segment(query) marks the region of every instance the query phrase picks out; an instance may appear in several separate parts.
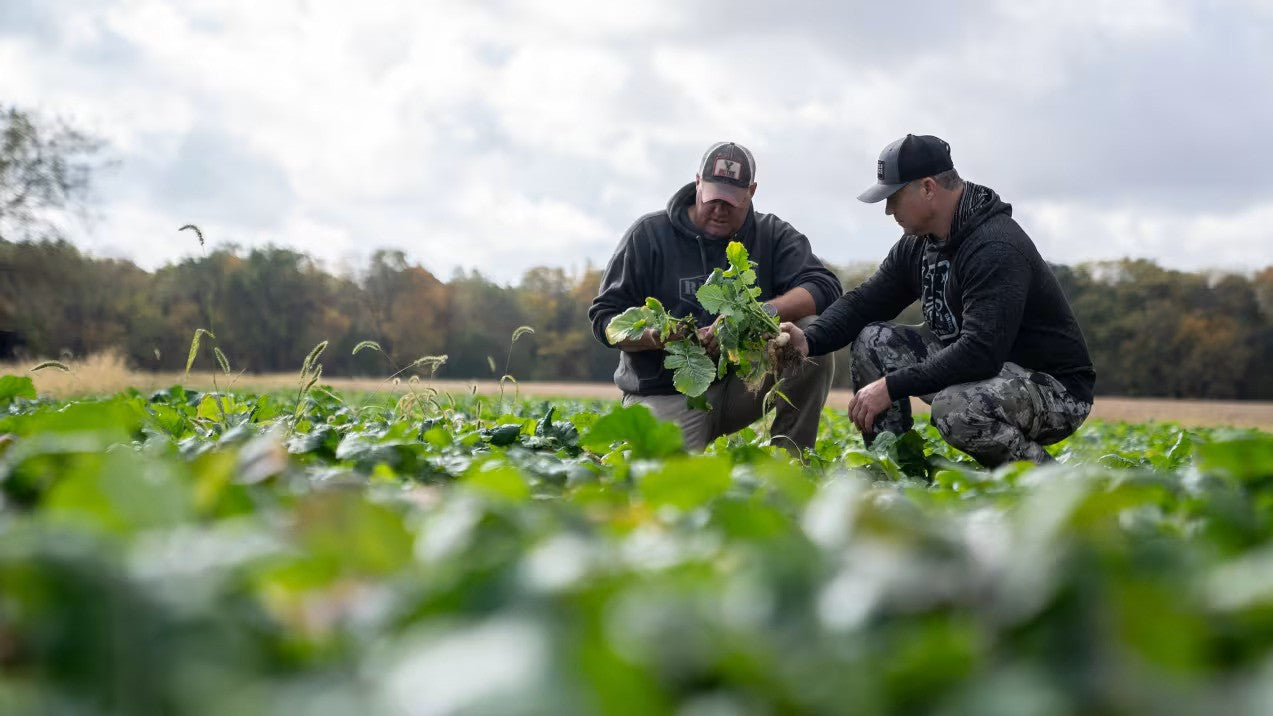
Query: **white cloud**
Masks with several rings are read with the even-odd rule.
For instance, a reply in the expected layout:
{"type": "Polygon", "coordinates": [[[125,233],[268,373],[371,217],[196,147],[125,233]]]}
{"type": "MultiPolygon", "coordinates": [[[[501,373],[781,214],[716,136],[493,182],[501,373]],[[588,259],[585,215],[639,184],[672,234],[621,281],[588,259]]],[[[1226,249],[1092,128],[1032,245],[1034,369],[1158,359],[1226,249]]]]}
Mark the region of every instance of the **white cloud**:
{"type": "Polygon", "coordinates": [[[1267,201],[1236,213],[1192,212],[1185,209],[1165,211],[1155,207],[1128,207],[1097,209],[1074,202],[1038,202],[1015,213],[1018,219],[1032,236],[1045,258],[1054,262],[1071,264],[1089,260],[1147,257],[1161,257],[1161,263],[1171,266],[1211,267],[1242,272],[1273,264],[1273,253],[1268,250],[1268,227],[1273,226],[1273,202],[1267,201]]]}
{"type": "Polygon", "coordinates": [[[338,265],[382,247],[398,247],[442,276],[461,265],[511,282],[533,264],[603,264],[622,231],[640,214],[658,208],[692,172],[705,145],[726,137],[751,145],[760,164],[757,206],[794,222],[831,261],[879,260],[897,235],[879,208],[852,200],[870,182],[878,149],[907,131],[937,133],[951,141],[962,173],[1001,190],[1050,260],[1071,262],[1127,254],[1182,268],[1273,264],[1266,230],[1273,179],[1254,156],[1273,114],[1273,99],[1255,90],[1273,69],[1273,14],[1265,0],[1208,5],[1172,0],[1134,0],[1065,6],[1047,2],[922,2],[895,9],[868,3],[596,3],[511,0],[350,3],[344,0],[300,0],[262,4],[253,0],[16,0],[0,16],[0,95],[16,104],[66,116],[109,140],[122,166],[99,183],[102,221],[71,236],[89,250],[131,257],[150,267],[196,252],[172,232],[182,223],[200,223],[214,241],[287,245],[338,265]]]}

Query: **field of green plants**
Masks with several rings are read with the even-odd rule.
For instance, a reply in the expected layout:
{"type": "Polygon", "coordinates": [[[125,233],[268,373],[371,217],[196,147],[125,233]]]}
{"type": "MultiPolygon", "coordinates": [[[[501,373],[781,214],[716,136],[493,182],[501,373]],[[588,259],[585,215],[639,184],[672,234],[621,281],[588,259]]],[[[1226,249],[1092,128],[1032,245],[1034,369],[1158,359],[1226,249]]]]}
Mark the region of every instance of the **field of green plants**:
{"type": "Polygon", "coordinates": [[[491,398],[340,396],[318,386],[286,395],[202,394],[180,388],[66,402],[38,399],[27,377],[0,378],[0,714],[682,714],[687,716],[807,713],[1066,714],[1273,713],[1273,436],[1254,431],[1092,423],[1054,450],[1058,464],[983,470],[943,444],[922,418],[916,431],[866,448],[838,405],[826,412],[817,451],[797,461],[768,443],[759,425],[687,456],[676,427],[610,403],[491,398]]]}

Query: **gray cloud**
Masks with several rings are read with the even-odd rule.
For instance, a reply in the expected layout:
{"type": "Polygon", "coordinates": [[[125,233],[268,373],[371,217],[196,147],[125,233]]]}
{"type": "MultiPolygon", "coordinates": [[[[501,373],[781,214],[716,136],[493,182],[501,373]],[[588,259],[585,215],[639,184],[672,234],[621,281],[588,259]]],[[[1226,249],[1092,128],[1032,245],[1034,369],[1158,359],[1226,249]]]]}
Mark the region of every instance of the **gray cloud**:
{"type": "Polygon", "coordinates": [[[694,164],[706,144],[725,137],[749,144],[760,162],[758,208],[780,214],[809,234],[820,254],[833,261],[878,260],[897,236],[891,219],[852,198],[873,179],[874,158],[884,144],[909,131],[940,134],[951,142],[962,173],[999,189],[1053,260],[1076,261],[1124,251],[1186,268],[1244,260],[1199,248],[1213,229],[1237,238],[1247,265],[1273,262],[1261,223],[1273,194],[1265,134],[1272,123],[1273,15],[1252,4],[1134,0],[1091,7],[1004,1],[882,3],[817,1],[774,4],[757,0],[628,6],[629,24],[593,16],[585,3],[549,7],[507,0],[435,8],[377,6],[346,15],[334,6],[182,8],[151,0],[128,3],[11,0],[0,7],[0,91],[103,126],[118,145],[122,165],[103,199],[104,220],[89,245],[124,246],[131,226],[111,225],[110,214],[154,228],[194,221],[219,223],[224,233],[302,245],[330,259],[380,246],[400,246],[444,276],[455,262],[513,281],[529,265],[604,263],[622,230],[693,177],[694,164]]]}
{"type": "Polygon", "coordinates": [[[296,199],[286,172],[271,161],[221,130],[199,125],[182,138],[173,157],[165,161],[139,158],[123,168],[122,180],[131,191],[117,193],[116,197],[152,207],[186,223],[201,224],[211,222],[266,230],[280,228],[282,218],[291,207],[296,199]]]}

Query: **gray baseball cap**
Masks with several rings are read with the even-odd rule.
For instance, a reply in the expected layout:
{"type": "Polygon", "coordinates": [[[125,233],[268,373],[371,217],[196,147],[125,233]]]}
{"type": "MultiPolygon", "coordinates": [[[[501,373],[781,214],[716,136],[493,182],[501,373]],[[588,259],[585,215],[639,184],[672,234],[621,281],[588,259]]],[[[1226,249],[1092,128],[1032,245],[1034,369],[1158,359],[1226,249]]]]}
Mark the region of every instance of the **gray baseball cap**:
{"type": "Polygon", "coordinates": [[[877,162],[877,183],[858,196],[859,201],[874,203],[884,200],[904,186],[914,180],[942,173],[953,168],[949,144],[935,136],[908,134],[903,138],[890,143],[881,153],[877,162]]]}
{"type": "Polygon", "coordinates": [[[736,207],[744,206],[750,198],[749,188],[755,180],[755,161],[750,151],[741,145],[731,142],[718,142],[708,148],[699,163],[699,190],[704,201],[723,200],[736,207]]]}

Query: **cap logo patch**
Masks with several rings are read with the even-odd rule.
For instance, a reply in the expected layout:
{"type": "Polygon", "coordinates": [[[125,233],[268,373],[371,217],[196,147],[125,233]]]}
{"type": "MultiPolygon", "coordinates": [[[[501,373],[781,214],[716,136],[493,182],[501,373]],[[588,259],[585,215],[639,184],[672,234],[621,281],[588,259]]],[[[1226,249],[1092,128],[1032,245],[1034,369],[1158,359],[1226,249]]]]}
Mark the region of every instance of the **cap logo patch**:
{"type": "Polygon", "coordinates": [[[715,161],[712,174],[717,177],[725,177],[736,180],[741,180],[742,166],[740,162],[730,160],[723,158],[717,158],[715,161]]]}
{"type": "Polygon", "coordinates": [[[883,182],[885,175],[885,162],[882,160],[877,160],[877,180],[883,182]]]}

